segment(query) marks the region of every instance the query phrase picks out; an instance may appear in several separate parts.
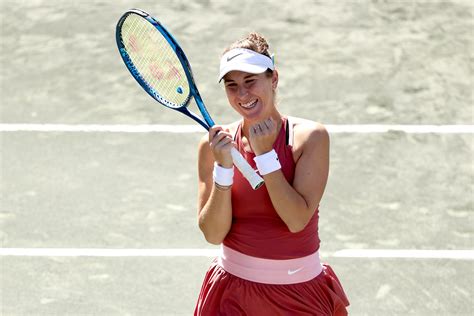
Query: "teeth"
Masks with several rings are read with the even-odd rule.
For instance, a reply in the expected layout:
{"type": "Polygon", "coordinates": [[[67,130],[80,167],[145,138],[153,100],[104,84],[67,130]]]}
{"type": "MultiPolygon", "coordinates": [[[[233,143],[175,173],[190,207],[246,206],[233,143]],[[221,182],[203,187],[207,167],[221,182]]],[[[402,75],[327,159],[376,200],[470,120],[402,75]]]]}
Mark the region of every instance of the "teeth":
{"type": "Polygon", "coordinates": [[[252,107],[256,104],[257,100],[252,100],[254,101],[247,102],[249,103],[241,104],[242,107],[247,108],[247,109],[252,107]]]}

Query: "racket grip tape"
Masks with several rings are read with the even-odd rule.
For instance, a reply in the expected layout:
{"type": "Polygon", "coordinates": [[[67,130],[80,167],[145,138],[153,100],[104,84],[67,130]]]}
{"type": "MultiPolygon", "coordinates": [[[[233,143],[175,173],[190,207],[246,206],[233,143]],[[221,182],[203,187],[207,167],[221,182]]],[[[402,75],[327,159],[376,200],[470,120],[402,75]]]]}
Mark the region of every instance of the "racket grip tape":
{"type": "Polygon", "coordinates": [[[255,190],[262,186],[264,182],[263,178],[259,176],[259,175],[248,163],[237,149],[233,148],[231,149],[231,153],[233,160],[234,164],[239,170],[242,174],[249,182],[252,188],[255,190]]]}

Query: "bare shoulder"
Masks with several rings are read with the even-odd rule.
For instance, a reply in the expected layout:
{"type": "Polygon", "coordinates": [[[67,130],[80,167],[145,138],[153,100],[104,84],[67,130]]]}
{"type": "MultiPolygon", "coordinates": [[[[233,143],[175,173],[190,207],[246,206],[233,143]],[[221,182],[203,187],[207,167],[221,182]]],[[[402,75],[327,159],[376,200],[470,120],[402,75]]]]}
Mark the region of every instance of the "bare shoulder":
{"type": "Polygon", "coordinates": [[[291,121],[293,126],[293,149],[292,147],[294,161],[297,163],[303,154],[312,156],[312,154],[317,153],[325,155],[329,155],[329,135],[324,125],[320,123],[305,119],[299,118],[291,117],[291,121]]]}
{"type": "Polygon", "coordinates": [[[291,120],[293,122],[294,140],[294,144],[295,150],[308,144],[312,146],[318,144],[323,144],[329,142],[329,136],[328,132],[326,128],[323,124],[309,120],[300,118],[296,118],[292,117],[291,120]]]}

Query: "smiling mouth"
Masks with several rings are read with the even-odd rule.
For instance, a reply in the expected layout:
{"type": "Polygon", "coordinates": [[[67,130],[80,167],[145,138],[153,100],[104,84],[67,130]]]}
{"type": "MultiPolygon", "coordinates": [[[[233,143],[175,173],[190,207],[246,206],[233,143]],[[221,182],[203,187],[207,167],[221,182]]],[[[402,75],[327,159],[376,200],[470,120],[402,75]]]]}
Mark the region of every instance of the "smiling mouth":
{"type": "Polygon", "coordinates": [[[240,106],[246,109],[250,109],[254,107],[255,105],[256,107],[257,101],[258,100],[253,100],[247,103],[240,103],[240,106]]]}

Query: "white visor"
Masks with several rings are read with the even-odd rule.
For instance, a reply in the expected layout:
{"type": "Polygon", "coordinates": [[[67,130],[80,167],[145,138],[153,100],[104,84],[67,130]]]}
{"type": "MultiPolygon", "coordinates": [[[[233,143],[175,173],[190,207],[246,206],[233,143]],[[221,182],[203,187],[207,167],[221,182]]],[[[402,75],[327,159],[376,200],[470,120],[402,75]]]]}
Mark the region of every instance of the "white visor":
{"type": "Polygon", "coordinates": [[[272,58],[248,49],[241,48],[237,48],[229,51],[222,56],[220,63],[219,83],[225,75],[231,71],[240,71],[255,74],[263,73],[268,69],[274,70],[274,64],[272,58]]]}

